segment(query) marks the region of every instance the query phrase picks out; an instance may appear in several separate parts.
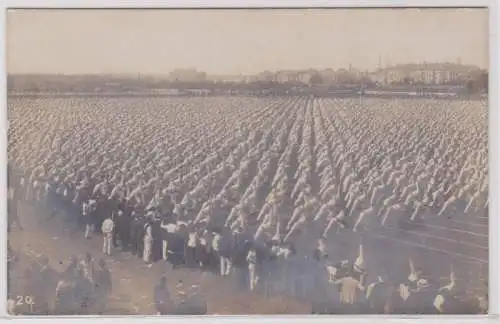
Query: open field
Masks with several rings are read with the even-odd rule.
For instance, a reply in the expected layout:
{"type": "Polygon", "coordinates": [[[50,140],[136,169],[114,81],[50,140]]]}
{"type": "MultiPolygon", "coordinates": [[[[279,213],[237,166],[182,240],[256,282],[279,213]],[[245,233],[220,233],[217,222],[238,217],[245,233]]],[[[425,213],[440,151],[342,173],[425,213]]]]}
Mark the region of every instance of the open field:
{"type": "MultiPolygon", "coordinates": [[[[488,190],[487,103],[483,101],[388,99],[281,98],[223,97],[195,98],[33,98],[13,97],[8,100],[9,137],[8,157],[11,167],[24,171],[30,179],[58,178],[60,182],[77,183],[89,178],[93,186],[104,183],[109,196],[124,197],[133,204],[144,205],[170,195],[177,201],[173,212],[177,220],[209,229],[225,227],[239,228],[260,247],[272,240],[292,243],[297,251],[295,258],[277,261],[289,264],[292,274],[281,276],[281,265],[271,265],[263,281],[265,295],[288,296],[291,304],[303,305],[331,294],[336,289],[327,284],[326,266],[345,260],[353,261],[359,256],[360,244],[368,283],[381,276],[392,282],[404,281],[408,274],[409,257],[437,286],[447,284],[452,265],[460,289],[471,295],[486,295],[488,272],[488,221],[487,208],[488,190]],[[310,259],[318,241],[322,236],[326,242],[329,259],[320,264],[310,259]]],[[[217,290],[219,277],[201,280],[202,274],[189,272],[178,276],[187,276],[210,292],[217,290]]],[[[267,312],[261,307],[244,301],[241,310],[221,310],[209,307],[209,311],[230,313],[267,312]]],[[[149,293],[155,282],[130,269],[127,280],[140,282],[149,293]]],[[[24,238],[14,231],[11,235],[17,250],[25,250],[24,238]]],[[[219,299],[243,292],[229,284],[224,293],[213,298],[219,299]]],[[[65,246],[52,243],[51,248],[39,253],[61,254],[65,246]]],[[[33,209],[22,207],[27,223],[32,222],[33,209]]],[[[40,240],[47,240],[54,229],[45,224],[47,234],[40,234],[40,240]]],[[[132,269],[139,266],[125,259],[119,264],[132,269]]],[[[127,306],[130,313],[146,313],[150,311],[127,306]]],[[[257,291],[241,297],[259,300],[257,291]]],[[[162,271],[147,268],[140,271],[152,271],[157,278],[162,271]]],[[[91,243],[82,239],[81,244],[91,248],[91,243]]],[[[115,270],[122,276],[125,270],[115,270]]]]}

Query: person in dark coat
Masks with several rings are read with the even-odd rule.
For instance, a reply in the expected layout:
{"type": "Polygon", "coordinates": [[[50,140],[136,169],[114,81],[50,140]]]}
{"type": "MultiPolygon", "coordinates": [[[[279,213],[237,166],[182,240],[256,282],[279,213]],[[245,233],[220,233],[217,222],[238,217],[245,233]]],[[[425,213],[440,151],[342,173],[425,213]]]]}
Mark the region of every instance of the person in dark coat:
{"type": "Polygon", "coordinates": [[[65,204],[64,193],[66,188],[66,184],[62,181],[58,181],[56,187],[56,192],[55,190],[56,198],[56,208],[65,215],[67,214],[66,206],[65,204]]]}
{"type": "Polygon", "coordinates": [[[154,297],[154,302],[157,315],[164,315],[168,314],[169,309],[171,309],[173,305],[173,302],[167,286],[167,280],[165,276],[161,276],[159,284],[155,285],[153,293],[154,297]]]}
{"type": "Polygon", "coordinates": [[[73,192],[71,202],[72,207],[71,209],[75,211],[75,214],[77,222],[77,227],[81,229],[85,229],[85,219],[82,214],[83,210],[83,206],[86,202],[87,200],[83,198],[81,189],[74,183],[71,187],[71,191],[73,192]]]}
{"type": "Polygon", "coordinates": [[[390,288],[390,284],[387,283],[379,276],[376,281],[368,285],[366,293],[367,305],[366,305],[370,312],[376,314],[381,314],[385,313],[385,307],[387,303],[390,298],[390,293],[392,293],[390,288]]]}
{"type": "Polygon", "coordinates": [[[112,211],[111,218],[114,224],[114,228],[112,234],[112,244],[115,249],[119,247],[119,234],[122,230],[121,225],[122,227],[123,219],[123,211],[117,209],[112,211]]]}
{"type": "Polygon", "coordinates": [[[388,286],[387,296],[388,296],[383,309],[384,314],[400,314],[404,313],[405,300],[402,298],[400,288],[401,290],[400,284],[396,283],[393,283],[388,286]]]}
{"type": "Polygon", "coordinates": [[[49,214],[49,218],[55,217],[58,212],[58,206],[57,193],[58,181],[53,179],[48,179],[48,183],[47,181],[46,186],[45,207],[49,214]]]}
{"type": "Polygon", "coordinates": [[[169,238],[169,245],[168,250],[172,253],[169,253],[168,258],[169,262],[172,264],[173,268],[175,268],[184,264],[184,249],[186,242],[185,232],[184,234],[178,227],[174,233],[170,233],[169,238]]]}
{"type": "Polygon", "coordinates": [[[16,198],[15,188],[9,187],[8,190],[8,200],[7,204],[8,214],[8,231],[10,231],[11,230],[11,226],[14,225],[20,230],[24,229],[23,228],[19,219],[18,208],[18,201],[16,198]]]}
{"type": "Polygon", "coordinates": [[[161,223],[161,221],[157,219],[154,219],[152,223],[153,246],[152,251],[152,262],[154,262],[158,261],[162,259],[162,252],[163,238],[164,234],[162,228],[160,227],[161,223]]]}
{"type": "Polygon", "coordinates": [[[97,195],[97,203],[95,217],[95,227],[97,232],[101,233],[101,230],[102,224],[105,218],[109,217],[110,214],[108,201],[107,197],[101,195],[97,195]]]}
{"type": "Polygon", "coordinates": [[[76,231],[83,228],[83,220],[81,216],[81,205],[80,208],[77,202],[77,191],[74,183],[71,182],[67,184],[65,193],[64,194],[65,204],[67,212],[70,217],[71,221],[71,227],[76,231]]]}
{"type": "Polygon", "coordinates": [[[428,283],[426,279],[419,279],[417,283],[417,287],[416,291],[412,291],[407,299],[404,304],[404,313],[410,314],[434,314],[435,310],[433,303],[436,295],[436,291],[428,283]]]}
{"type": "Polygon", "coordinates": [[[139,217],[136,212],[132,209],[130,216],[131,223],[130,232],[130,250],[133,255],[137,255],[138,253],[139,248],[138,243],[138,237],[140,232],[139,230],[140,226],[138,226],[139,219],[137,218],[139,217]]]}
{"type": "Polygon", "coordinates": [[[133,253],[137,255],[137,257],[142,259],[143,247],[143,243],[144,231],[146,223],[145,218],[144,220],[143,216],[136,212],[134,216],[132,228],[132,249],[133,253]]]}
{"type": "Polygon", "coordinates": [[[120,229],[118,233],[118,237],[122,244],[122,250],[129,250],[131,243],[131,233],[133,220],[132,215],[132,209],[123,198],[119,203],[117,209],[122,211],[122,215],[121,220],[120,229]]]}
{"type": "Polygon", "coordinates": [[[19,172],[14,172],[13,175],[8,177],[8,182],[12,184],[15,189],[15,195],[18,201],[24,201],[25,195],[26,182],[25,181],[26,177],[23,173],[19,172]]]}
{"type": "Polygon", "coordinates": [[[68,217],[68,212],[66,206],[66,202],[64,194],[66,190],[67,185],[62,181],[58,181],[55,192],[56,201],[56,205],[57,211],[63,215],[65,220],[68,220],[69,216],[68,217]]]}

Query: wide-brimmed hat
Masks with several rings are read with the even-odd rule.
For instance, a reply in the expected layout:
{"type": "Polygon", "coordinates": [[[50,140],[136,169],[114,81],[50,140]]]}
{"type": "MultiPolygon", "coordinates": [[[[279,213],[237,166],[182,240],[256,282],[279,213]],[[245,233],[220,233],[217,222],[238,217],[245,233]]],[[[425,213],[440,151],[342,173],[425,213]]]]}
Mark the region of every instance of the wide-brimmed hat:
{"type": "Polygon", "coordinates": [[[430,285],[428,281],[428,280],[422,278],[417,281],[417,287],[418,289],[430,287],[430,285]]]}

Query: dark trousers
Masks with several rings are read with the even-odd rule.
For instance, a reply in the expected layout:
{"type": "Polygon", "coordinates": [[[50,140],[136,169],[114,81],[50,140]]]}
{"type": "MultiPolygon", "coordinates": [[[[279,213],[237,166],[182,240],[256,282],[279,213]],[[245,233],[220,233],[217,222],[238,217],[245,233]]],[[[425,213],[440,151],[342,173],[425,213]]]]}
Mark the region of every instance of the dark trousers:
{"type": "Polygon", "coordinates": [[[187,266],[195,266],[196,260],[196,248],[186,246],[185,251],[185,262],[187,266]]]}
{"type": "Polygon", "coordinates": [[[168,313],[166,305],[162,303],[155,303],[155,306],[156,312],[160,314],[161,315],[167,315],[168,313]]]}
{"type": "Polygon", "coordinates": [[[123,224],[119,225],[119,230],[117,230],[117,234],[119,239],[120,240],[122,245],[122,249],[128,249],[130,244],[130,229],[127,223],[124,222],[123,224]]]}
{"type": "Polygon", "coordinates": [[[142,243],[141,241],[142,241],[138,232],[139,231],[133,231],[131,234],[131,250],[133,254],[138,254],[140,258],[141,257],[142,257],[140,252],[142,243]]]}
{"type": "Polygon", "coordinates": [[[197,258],[204,268],[206,268],[210,265],[211,257],[211,250],[205,246],[202,246],[199,250],[198,256],[197,258]]]}

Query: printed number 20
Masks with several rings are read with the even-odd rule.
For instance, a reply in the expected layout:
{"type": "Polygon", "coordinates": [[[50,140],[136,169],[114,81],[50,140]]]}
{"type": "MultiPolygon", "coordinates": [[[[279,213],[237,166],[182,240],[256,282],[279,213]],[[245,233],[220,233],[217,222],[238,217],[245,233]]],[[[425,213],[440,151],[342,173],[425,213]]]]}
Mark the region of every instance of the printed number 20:
{"type": "Polygon", "coordinates": [[[16,305],[24,305],[22,304],[32,305],[34,304],[33,297],[31,296],[17,296],[17,300],[16,305]]]}

